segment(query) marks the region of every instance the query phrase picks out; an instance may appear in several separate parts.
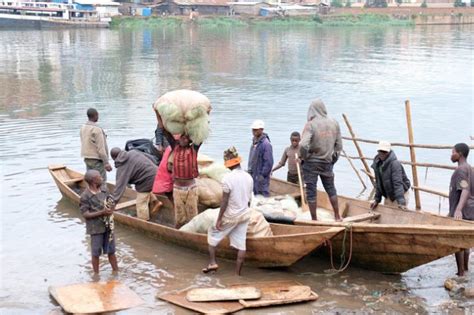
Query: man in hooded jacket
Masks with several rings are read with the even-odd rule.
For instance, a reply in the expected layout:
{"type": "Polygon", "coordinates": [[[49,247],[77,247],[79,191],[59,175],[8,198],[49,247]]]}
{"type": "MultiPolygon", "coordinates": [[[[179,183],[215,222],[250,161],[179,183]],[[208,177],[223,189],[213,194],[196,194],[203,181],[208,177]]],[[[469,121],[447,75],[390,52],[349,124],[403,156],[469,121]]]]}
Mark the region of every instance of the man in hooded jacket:
{"type": "Polygon", "coordinates": [[[270,196],[269,190],[270,176],[273,165],[273,157],[272,146],[269,137],[264,131],[264,122],[261,120],[255,120],[251,126],[252,130],[253,138],[249,156],[248,169],[249,174],[252,176],[254,183],[254,189],[253,191],[255,195],[263,195],[265,198],[270,196]]]}
{"type": "Polygon", "coordinates": [[[143,154],[136,150],[124,151],[116,147],[111,150],[111,158],[115,161],[116,175],[116,186],[112,196],[116,204],[120,199],[125,191],[127,184],[134,184],[137,192],[136,204],[137,212],[137,217],[144,220],[150,220],[149,209],[149,204],[155,176],[157,171],[157,166],[143,154]]]}
{"type": "Polygon", "coordinates": [[[333,166],[337,161],[342,150],[342,139],[339,124],[333,119],[328,117],[326,107],[322,101],[319,99],[312,102],[308,110],[307,118],[307,122],[304,129],[300,146],[300,157],[302,161],[303,175],[306,186],[307,199],[312,219],[317,221],[317,216],[316,212],[317,206],[317,185],[318,177],[320,177],[324,188],[328,195],[333,208],[336,221],[341,221],[338,204],[337,193],[334,183],[334,177],[333,166]]]}

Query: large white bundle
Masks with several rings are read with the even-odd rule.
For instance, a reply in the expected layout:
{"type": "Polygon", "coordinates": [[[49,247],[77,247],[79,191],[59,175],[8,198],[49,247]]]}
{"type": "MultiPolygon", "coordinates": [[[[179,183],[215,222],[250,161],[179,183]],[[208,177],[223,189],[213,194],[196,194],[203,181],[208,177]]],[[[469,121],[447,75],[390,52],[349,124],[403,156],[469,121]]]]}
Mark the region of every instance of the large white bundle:
{"type": "Polygon", "coordinates": [[[288,196],[278,196],[267,198],[260,196],[255,196],[252,200],[251,207],[256,210],[260,212],[267,218],[271,218],[275,220],[282,219],[294,220],[300,215],[301,211],[293,197],[286,195],[288,196]]]}
{"type": "MultiPolygon", "coordinates": [[[[211,226],[214,226],[217,220],[220,209],[218,208],[216,209],[208,209],[198,215],[185,225],[180,228],[181,231],[205,234],[211,226]]],[[[271,228],[269,224],[261,213],[257,211],[250,209],[250,217],[249,224],[247,232],[247,237],[265,237],[273,235],[271,228]]]]}
{"type": "Polygon", "coordinates": [[[194,217],[192,220],[180,228],[181,231],[197,233],[207,233],[209,227],[215,224],[220,210],[219,208],[217,209],[208,209],[194,217]]]}
{"type": "Polygon", "coordinates": [[[222,164],[218,163],[212,163],[212,164],[206,167],[201,168],[199,171],[200,176],[205,176],[221,182],[224,175],[230,172],[230,170],[222,164]]]}
{"type": "Polygon", "coordinates": [[[194,144],[201,144],[209,135],[209,114],[211,110],[211,105],[209,99],[199,92],[188,90],[174,90],[163,95],[154,103],[153,107],[161,117],[165,128],[172,134],[181,134],[185,133],[189,135],[194,144]]]}
{"type": "Polygon", "coordinates": [[[196,182],[198,189],[198,202],[204,206],[212,208],[219,207],[221,203],[222,199],[223,192],[222,188],[221,183],[213,179],[209,178],[196,178],[196,182]]]}

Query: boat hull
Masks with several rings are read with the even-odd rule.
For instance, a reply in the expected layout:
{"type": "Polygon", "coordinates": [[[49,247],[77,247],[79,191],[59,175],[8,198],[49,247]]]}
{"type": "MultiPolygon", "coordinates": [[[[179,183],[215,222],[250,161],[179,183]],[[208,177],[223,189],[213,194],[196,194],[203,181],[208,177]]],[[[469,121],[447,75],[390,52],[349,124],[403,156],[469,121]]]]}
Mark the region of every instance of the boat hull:
{"type": "MultiPolygon", "coordinates": [[[[344,230],[340,227],[312,227],[271,224],[274,236],[269,237],[247,238],[246,264],[261,267],[288,267],[310,253],[325,242],[344,230]]],[[[150,236],[171,243],[185,247],[204,253],[208,252],[207,234],[201,234],[184,232],[158,223],[141,220],[126,213],[126,209],[133,212],[133,206],[125,208],[125,213],[116,211],[114,217],[116,222],[145,233],[150,236]]],[[[85,187],[81,174],[60,166],[50,166],[49,170],[62,195],[73,202],[79,204],[79,195],[72,187],[85,187]]],[[[229,259],[235,259],[237,253],[235,249],[231,248],[227,238],[218,247],[217,254],[220,258],[229,259]]],[[[136,194],[133,190],[127,189],[117,207],[135,198],[136,194]]],[[[109,188],[113,190],[114,185],[108,184],[109,188]]]]}
{"type": "MultiPolygon", "coordinates": [[[[352,252],[351,265],[355,265],[366,269],[389,273],[400,273],[449,255],[466,248],[474,248],[474,222],[449,218],[422,211],[413,211],[379,205],[374,212],[381,215],[375,222],[343,223],[302,220],[294,221],[296,225],[337,227],[344,226],[352,226],[352,252]]],[[[370,204],[366,201],[339,196],[339,209],[347,209],[347,215],[352,216],[370,212],[370,204]]],[[[349,235],[346,236],[346,243],[343,247],[343,234],[339,234],[332,239],[333,257],[340,257],[344,247],[348,258],[350,249],[349,235]]],[[[318,191],[318,207],[331,209],[328,197],[325,192],[318,191]]],[[[290,191],[295,191],[295,185],[277,180],[272,183],[279,188],[274,188],[283,192],[285,186],[290,191]]]]}

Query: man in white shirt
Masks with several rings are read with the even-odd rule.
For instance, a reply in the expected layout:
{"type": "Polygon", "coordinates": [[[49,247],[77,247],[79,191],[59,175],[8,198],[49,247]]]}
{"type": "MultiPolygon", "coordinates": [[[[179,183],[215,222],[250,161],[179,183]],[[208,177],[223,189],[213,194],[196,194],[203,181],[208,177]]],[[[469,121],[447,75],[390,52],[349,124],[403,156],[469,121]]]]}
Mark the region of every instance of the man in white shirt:
{"type": "Polygon", "coordinates": [[[215,225],[208,229],[208,239],[210,259],[207,267],[202,270],[205,274],[211,271],[217,271],[218,267],[215,257],[216,247],[227,235],[230,240],[230,245],[238,250],[236,265],[236,274],[240,275],[245,256],[246,248],[246,237],[250,216],[249,209],[253,188],[253,178],[245,171],[240,167],[241,159],[234,146],[224,152],[224,165],[232,171],[225,175],[222,181],[223,195],[219,214],[215,225]]]}

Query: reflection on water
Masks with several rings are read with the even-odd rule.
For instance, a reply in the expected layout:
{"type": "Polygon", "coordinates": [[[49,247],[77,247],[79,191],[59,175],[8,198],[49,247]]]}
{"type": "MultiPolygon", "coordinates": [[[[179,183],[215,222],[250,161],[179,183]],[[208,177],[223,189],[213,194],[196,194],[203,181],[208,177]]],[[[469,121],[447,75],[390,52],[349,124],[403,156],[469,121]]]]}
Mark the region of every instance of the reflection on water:
{"type": "MultiPolygon", "coordinates": [[[[457,27],[383,28],[334,28],[330,29],[290,28],[169,29],[128,31],[100,30],[0,31],[0,143],[2,160],[1,263],[2,288],[0,307],[20,314],[45,313],[54,306],[47,293],[48,286],[91,281],[89,243],[84,226],[75,206],[62,200],[46,169],[48,164],[65,164],[74,169],[85,170],[80,158],[79,127],[84,122],[86,109],[93,106],[100,111],[100,123],[107,130],[109,145],[123,147],[126,140],[153,136],[156,121],[149,106],[158,96],[169,90],[180,88],[198,89],[209,97],[214,105],[211,120],[212,134],[201,150],[219,160],[228,145],[234,145],[247,157],[251,135],[249,126],[255,118],[265,119],[276,161],[289,143],[290,132],[302,129],[308,105],[313,98],[320,97],[326,102],[330,115],[339,120],[343,132],[341,113],[347,114],[359,137],[403,142],[407,139],[403,101],[411,99],[416,142],[447,144],[465,141],[473,134],[472,70],[472,26],[457,27]]],[[[223,262],[218,276],[204,276],[198,272],[206,262],[206,256],[148,239],[139,233],[117,227],[117,246],[121,272],[118,278],[145,299],[146,305],[130,313],[140,312],[144,314],[181,311],[154,298],[157,293],[206,284],[216,285],[255,280],[294,279],[310,285],[322,298],[313,304],[283,308],[284,312],[299,314],[321,311],[332,312],[351,309],[409,312],[418,311],[417,303],[431,311],[442,310],[451,299],[442,287],[443,280],[455,272],[454,259],[449,257],[410,271],[401,276],[387,276],[351,268],[348,272],[330,277],[323,273],[329,264],[323,259],[307,258],[288,270],[271,270],[245,269],[243,279],[233,277],[233,264],[223,262]]],[[[356,196],[362,188],[346,161],[342,159],[336,166],[336,185],[341,194],[356,196]]],[[[446,192],[451,171],[420,170],[421,183],[446,192]]],[[[449,164],[449,151],[418,150],[418,161],[449,164]]],[[[439,199],[422,193],[423,206],[437,210],[439,199]]],[[[102,279],[112,279],[109,263],[104,258],[101,263],[102,279]]],[[[397,149],[398,158],[409,160],[408,150],[397,149]]],[[[367,156],[375,154],[373,146],[362,146],[367,156]]],[[[350,143],[345,143],[349,155],[357,154],[350,143]]],[[[447,212],[447,200],[441,200],[442,214],[447,212]]],[[[284,178],[285,171],[275,174],[284,178]]]]}

